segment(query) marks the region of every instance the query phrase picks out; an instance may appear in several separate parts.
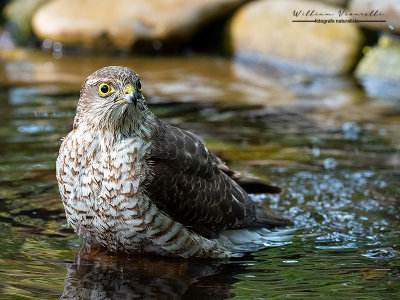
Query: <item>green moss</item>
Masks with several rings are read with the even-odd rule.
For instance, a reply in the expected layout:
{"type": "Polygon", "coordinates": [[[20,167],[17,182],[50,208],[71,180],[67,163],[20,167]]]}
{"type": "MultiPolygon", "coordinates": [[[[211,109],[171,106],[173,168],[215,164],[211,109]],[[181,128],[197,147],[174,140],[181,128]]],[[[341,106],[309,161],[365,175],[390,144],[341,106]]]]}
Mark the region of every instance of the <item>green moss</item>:
{"type": "Polygon", "coordinates": [[[4,15],[6,23],[10,30],[17,44],[22,45],[27,45],[32,36],[32,26],[31,24],[32,18],[35,12],[41,5],[45,4],[49,0],[14,0],[5,6],[4,11],[4,15]]]}

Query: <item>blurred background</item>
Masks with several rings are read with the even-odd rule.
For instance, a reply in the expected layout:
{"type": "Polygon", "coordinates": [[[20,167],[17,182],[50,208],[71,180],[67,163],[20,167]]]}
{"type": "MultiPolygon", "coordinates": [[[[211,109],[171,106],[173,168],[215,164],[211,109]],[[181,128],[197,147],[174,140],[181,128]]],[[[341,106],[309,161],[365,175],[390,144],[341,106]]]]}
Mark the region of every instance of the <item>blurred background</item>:
{"type": "Polygon", "coordinates": [[[400,212],[400,3],[396,0],[256,0],[150,0],[10,0],[0,2],[0,299],[98,299],[182,299],[320,298],[394,299],[400,295],[400,212]],[[203,136],[209,149],[217,154],[233,168],[247,175],[269,180],[283,188],[281,195],[257,195],[253,199],[294,221],[292,230],[277,233],[277,238],[262,251],[228,261],[176,260],[158,257],[116,255],[87,249],[67,225],[55,177],[55,163],[61,139],[71,130],[80,88],[86,77],[94,71],[108,65],[123,65],[131,68],[141,75],[144,94],[152,111],[164,121],[203,136]]]}

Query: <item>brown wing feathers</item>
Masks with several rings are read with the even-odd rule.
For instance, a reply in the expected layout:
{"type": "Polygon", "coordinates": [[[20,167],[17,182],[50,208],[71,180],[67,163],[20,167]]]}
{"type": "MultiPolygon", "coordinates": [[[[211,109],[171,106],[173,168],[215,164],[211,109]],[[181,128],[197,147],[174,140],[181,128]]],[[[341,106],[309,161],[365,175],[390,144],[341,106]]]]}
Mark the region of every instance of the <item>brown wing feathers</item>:
{"type": "MultiPolygon", "coordinates": [[[[219,231],[226,229],[235,228],[269,226],[268,218],[256,219],[256,209],[254,203],[245,191],[233,180],[228,176],[234,174],[238,182],[243,181],[241,177],[224,166],[217,157],[207,151],[202,141],[195,135],[164,123],[157,120],[157,126],[156,135],[153,140],[154,144],[148,157],[149,164],[154,175],[153,179],[146,183],[149,197],[159,208],[167,213],[176,220],[191,228],[195,231],[207,237],[216,237],[219,231]]],[[[259,180],[258,186],[267,190],[276,192],[279,188],[273,187],[259,180]]],[[[273,226],[286,225],[281,223],[274,222],[273,226]]]]}

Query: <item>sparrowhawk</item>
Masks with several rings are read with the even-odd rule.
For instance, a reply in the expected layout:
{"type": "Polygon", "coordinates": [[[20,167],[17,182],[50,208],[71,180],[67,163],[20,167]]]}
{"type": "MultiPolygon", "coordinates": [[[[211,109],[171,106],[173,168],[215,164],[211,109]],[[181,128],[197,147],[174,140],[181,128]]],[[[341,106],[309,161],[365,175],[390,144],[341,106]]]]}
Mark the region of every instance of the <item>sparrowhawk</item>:
{"type": "MultiPolygon", "coordinates": [[[[245,189],[262,186],[268,192],[279,192],[279,188],[260,181],[243,178],[232,171],[215,155],[209,152],[201,138],[192,133],[167,124],[160,120],[149,110],[142,92],[142,85],[138,74],[126,67],[110,66],[96,71],[88,77],[82,87],[72,130],[63,140],[57,161],[57,178],[68,222],[77,233],[112,250],[119,250],[127,252],[150,252],[183,257],[226,257],[231,255],[238,238],[230,239],[226,232],[238,232],[242,230],[281,226],[287,224],[286,220],[268,215],[255,204],[245,189]]],[[[248,230],[240,242],[245,246],[252,238],[248,230]]]]}

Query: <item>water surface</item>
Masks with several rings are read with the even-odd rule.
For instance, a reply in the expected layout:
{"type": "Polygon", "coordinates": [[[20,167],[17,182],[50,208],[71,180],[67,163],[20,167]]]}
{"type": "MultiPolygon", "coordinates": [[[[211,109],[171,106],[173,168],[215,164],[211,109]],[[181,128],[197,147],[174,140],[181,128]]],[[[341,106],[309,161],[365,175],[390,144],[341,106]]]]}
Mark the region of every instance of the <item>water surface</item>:
{"type": "Polygon", "coordinates": [[[205,57],[133,58],[83,57],[64,56],[56,60],[50,54],[22,52],[0,62],[0,238],[0,299],[66,299],[77,297],[81,299],[134,299],[149,298],[164,299],[179,298],[206,299],[233,298],[241,299],[320,298],[396,299],[400,294],[400,212],[400,101],[377,98],[368,98],[352,78],[314,78],[308,75],[284,74],[271,70],[259,72],[220,58],[205,57]],[[216,152],[232,167],[248,175],[268,179],[284,188],[283,194],[277,196],[259,195],[256,200],[293,220],[294,225],[288,241],[241,258],[223,261],[168,259],[160,257],[116,255],[80,246],[81,241],[67,226],[55,179],[55,161],[61,138],[70,131],[81,84],[88,74],[105,65],[125,65],[133,68],[142,75],[143,90],[153,112],[163,120],[203,136],[210,150],[216,152]]]}

